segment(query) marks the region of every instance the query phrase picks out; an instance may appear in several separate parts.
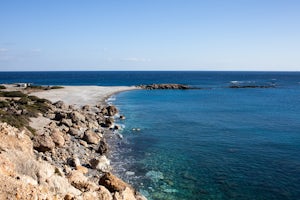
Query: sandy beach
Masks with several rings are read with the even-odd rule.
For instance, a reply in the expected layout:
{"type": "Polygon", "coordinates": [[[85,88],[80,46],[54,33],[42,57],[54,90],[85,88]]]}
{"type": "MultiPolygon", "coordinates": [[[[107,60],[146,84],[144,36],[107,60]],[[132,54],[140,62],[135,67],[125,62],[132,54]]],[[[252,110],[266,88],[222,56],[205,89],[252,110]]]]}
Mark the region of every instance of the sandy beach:
{"type": "Polygon", "coordinates": [[[69,105],[81,106],[86,105],[95,105],[101,102],[105,101],[105,99],[114,94],[119,92],[138,89],[137,87],[133,86],[98,86],[62,86],[65,88],[60,89],[40,91],[32,93],[33,95],[50,100],[50,101],[55,102],[60,100],[69,105]]]}

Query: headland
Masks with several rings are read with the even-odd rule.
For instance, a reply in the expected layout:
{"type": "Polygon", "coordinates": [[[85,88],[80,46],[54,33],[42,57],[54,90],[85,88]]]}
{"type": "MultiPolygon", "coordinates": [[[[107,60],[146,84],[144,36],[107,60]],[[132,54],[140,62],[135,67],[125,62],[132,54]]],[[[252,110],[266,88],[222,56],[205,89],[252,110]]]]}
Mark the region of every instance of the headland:
{"type": "Polygon", "coordinates": [[[116,107],[105,104],[105,99],[116,92],[139,89],[135,87],[111,87],[89,86],[64,86],[57,89],[30,87],[17,87],[13,85],[4,85],[0,92],[1,96],[0,149],[0,199],[98,199],[109,200],[116,199],[121,200],[125,199],[140,200],[146,199],[131,186],[112,173],[110,162],[106,155],[110,148],[106,141],[109,136],[118,139],[111,130],[115,128],[113,116],[118,112],[116,107]]]}

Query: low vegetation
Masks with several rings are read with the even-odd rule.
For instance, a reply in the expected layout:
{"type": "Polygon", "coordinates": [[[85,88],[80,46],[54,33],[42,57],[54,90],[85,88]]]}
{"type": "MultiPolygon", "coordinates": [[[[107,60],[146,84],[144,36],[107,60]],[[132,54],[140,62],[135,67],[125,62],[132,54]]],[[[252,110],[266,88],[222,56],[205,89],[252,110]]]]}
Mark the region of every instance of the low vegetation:
{"type": "Polygon", "coordinates": [[[5,89],[7,88],[3,85],[0,85],[0,91],[1,89],[5,89]]]}
{"type": "Polygon", "coordinates": [[[61,89],[64,87],[60,86],[48,86],[34,85],[29,85],[31,86],[27,86],[26,89],[27,90],[31,90],[29,89],[34,90],[46,90],[57,89],[61,89]]]}
{"type": "Polygon", "coordinates": [[[20,91],[0,91],[0,97],[24,97],[27,95],[25,94],[20,91]]]}
{"type": "Polygon", "coordinates": [[[18,128],[22,128],[25,127],[32,132],[35,130],[29,126],[30,117],[37,117],[39,113],[45,114],[49,110],[51,102],[45,99],[42,99],[35,96],[27,95],[19,91],[12,91],[8,92],[0,91],[0,97],[5,97],[0,102],[0,121],[5,122],[9,124],[18,128]]]}

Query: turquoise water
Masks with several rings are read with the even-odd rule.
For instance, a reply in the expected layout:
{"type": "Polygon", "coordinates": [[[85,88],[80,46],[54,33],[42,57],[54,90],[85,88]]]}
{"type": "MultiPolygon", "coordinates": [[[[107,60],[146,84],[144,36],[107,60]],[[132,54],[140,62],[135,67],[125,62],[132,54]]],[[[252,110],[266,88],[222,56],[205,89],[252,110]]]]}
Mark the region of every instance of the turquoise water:
{"type": "Polygon", "coordinates": [[[123,178],[130,182],[150,199],[192,199],[299,199],[300,193],[300,72],[143,72],[0,72],[0,83],[28,82],[36,84],[49,85],[132,85],[156,83],[181,83],[203,88],[202,90],[166,91],[155,90],[151,91],[140,90],[120,93],[113,102],[126,117],[126,121],[118,121],[125,127],[121,133],[124,139],[113,141],[117,149],[112,149],[110,157],[117,173],[123,178]],[[275,84],[276,88],[232,89],[228,88],[232,80],[244,85],[266,85],[275,84]],[[140,131],[132,131],[135,129],[139,127],[140,131]]]}
{"type": "Polygon", "coordinates": [[[300,93],[298,88],[244,89],[235,89],[221,88],[206,90],[169,91],[132,91],[119,94],[114,102],[126,117],[125,122],[118,122],[125,125],[125,129],[121,132],[124,136],[124,140],[120,142],[118,158],[126,162],[117,169],[119,174],[133,184],[150,199],[299,199],[300,193],[300,93]],[[128,175],[128,170],[136,173],[128,175]],[[134,128],[140,128],[140,131],[133,131],[134,128]]]}

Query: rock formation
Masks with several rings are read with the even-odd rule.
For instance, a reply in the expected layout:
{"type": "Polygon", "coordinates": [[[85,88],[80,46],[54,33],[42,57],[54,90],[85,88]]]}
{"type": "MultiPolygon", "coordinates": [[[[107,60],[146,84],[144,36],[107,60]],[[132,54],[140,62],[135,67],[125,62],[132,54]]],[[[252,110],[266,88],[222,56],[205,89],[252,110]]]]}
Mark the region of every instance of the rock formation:
{"type": "MultiPolygon", "coordinates": [[[[133,200],[137,199],[142,200],[146,198],[139,194],[129,185],[111,173],[111,169],[110,162],[105,155],[108,150],[108,146],[105,140],[106,136],[112,137],[113,133],[100,125],[106,124],[113,125],[112,116],[118,112],[114,106],[99,107],[86,106],[82,109],[77,109],[72,106],[67,105],[60,101],[53,104],[48,103],[44,110],[43,115],[36,115],[40,120],[32,120],[30,126],[16,128],[6,123],[0,122],[0,199],[64,199],[81,200],[97,199],[110,200],[114,199],[123,200],[128,199],[133,200]],[[39,123],[32,123],[35,121],[39,123]]],[[[13,108],[14,102],[9,102],[8,107],[3,109],[15,109],[14,113],[17,113],[18,109],[17,105],[13,108]]]]}
{"type": "Polygon", "coordinates": [[[149,85],[140,85],[139,87],[143,89],[153,90],[156,89],[177,89],[181,90],[188,89],[193,89],[190,86],[181,84],[153,84],[149,85]]]}

